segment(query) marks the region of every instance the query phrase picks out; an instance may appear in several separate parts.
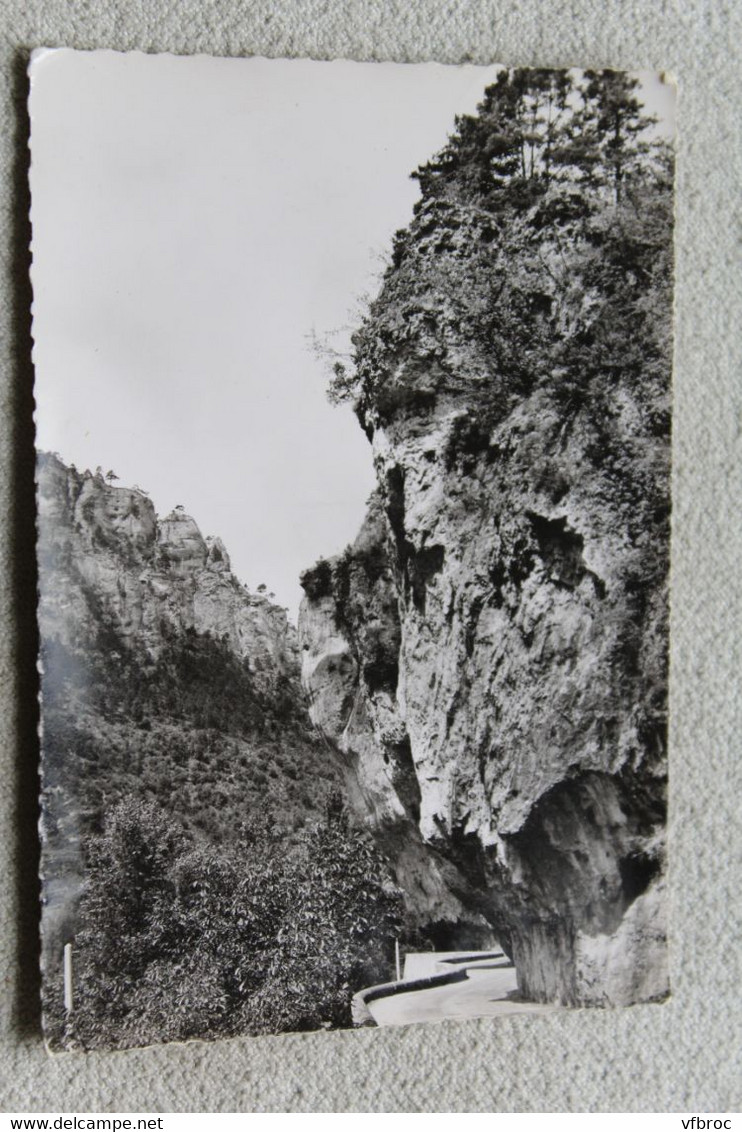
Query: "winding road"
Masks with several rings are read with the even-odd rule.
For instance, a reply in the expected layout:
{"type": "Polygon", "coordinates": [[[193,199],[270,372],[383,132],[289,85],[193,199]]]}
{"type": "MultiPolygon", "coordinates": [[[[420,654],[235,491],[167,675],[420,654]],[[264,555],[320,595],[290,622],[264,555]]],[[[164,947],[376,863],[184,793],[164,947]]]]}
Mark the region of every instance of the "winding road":
{"type": "MultiPolygon", "coordinates": [[[[467,979],[449,984],[392,994],[377,998],[368,1003],[368,1009],[377,1026],[383,1026],[452,1019],[465,1019],[527,1013],[541,1014],[554,1010],[554,1006],[518,1001],[515,967],[503,956],[480,959],[472,956],[470,961],[440,960],[435,964],[438,971],[450,965],[450,969],[466,969],[467,979]]],[[[409,978],[409,961],[405,968],[405,975],[409,978]]]]}

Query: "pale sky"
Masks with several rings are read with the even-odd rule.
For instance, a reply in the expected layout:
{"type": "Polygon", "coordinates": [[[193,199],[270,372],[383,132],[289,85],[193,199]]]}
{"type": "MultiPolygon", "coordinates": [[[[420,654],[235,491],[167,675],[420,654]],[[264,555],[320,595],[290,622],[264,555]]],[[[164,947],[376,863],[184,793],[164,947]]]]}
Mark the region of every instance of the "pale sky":
{"type": "MultiPolygon", "coordinates": [[[[182,503],[206,534],[220,535],[231,555],[233,571],[253,589],[263,582],[295,619],[301,592],[297,575],[318,558],[338,552],[355,537],[374,481],[370,447],[350,410],[326,403],[327,369],[309,347],[310,334],[342,336],[359,321],[359,301],[375,291],[394,230],[409,222],[418,187],[408,174],[444,145],[456,113],[472,113],[499,68],[223,59],[59,50],[38,54],[32,66],[32,213],[37,445],[84,469],[98,466],[148,490],[160,516],[182,503]]],[[[672,89],[644,76],[647,107],[666,118],[672,111],[672,89]]]]}

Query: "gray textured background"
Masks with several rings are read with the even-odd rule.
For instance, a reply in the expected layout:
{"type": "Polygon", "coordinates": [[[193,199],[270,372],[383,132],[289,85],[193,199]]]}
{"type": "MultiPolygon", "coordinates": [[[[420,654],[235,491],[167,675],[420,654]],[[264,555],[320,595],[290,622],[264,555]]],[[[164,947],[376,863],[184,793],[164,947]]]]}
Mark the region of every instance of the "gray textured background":
{"type": "Polygon", "coordinates": [[[740,145],[742,9],[739,4],[693,0],[598,3],[581,0],[412,0],[258,0],[6,0],[0,12],[2,192],[0,339],[0,483],[2,582],[0,591],[1,949],[3,982],[0,1072],[2,1111],[511,1111],[720,1110],[740,1108],[739,821],[740,776],[735,759],[742,727],[739,710],[740,406],[740,145]],[[665,68],[675,75],[680,86],[677,233],[677,328],[675,381],[671,767],[672,999],[665,1005],[408,1028],[201,1044],[113,1054],[46,1056],[38,1031],[35,668],[31,390],[26,165],[25,65],[28,49],[40,45],[217,54],[491,62],[665,68]]]}

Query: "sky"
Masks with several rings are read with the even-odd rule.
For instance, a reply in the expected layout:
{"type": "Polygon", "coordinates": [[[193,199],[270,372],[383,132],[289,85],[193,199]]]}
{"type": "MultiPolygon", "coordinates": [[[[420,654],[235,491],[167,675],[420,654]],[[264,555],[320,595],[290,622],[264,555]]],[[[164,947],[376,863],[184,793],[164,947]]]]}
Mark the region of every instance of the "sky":
{"type": "MultiPolygon", "coordinates": [[[[114,470],[123,484],[146,488],[161,516],[180,503],[206,534],[222,537],[236,575],[252,589],[263,583],[295,620],[301,593],[300,570],[344,548],[357,534],[374,481],[370,447],[349,407],[330,407],[326,397],[328,367],[312,348],[313,335],[344,352],[367,298],[377,292],[392,234],[410,220],[418,187],[408,174],[444,146],[456,114],[473,112],[498,68],[192,57],[59,50],[36,53],[31,72],[33,318],[37,445],[82,468],[114,470]]],[[[672,89],[644,75],[645,102],[667,122],[672,109],[672,89]]]]}

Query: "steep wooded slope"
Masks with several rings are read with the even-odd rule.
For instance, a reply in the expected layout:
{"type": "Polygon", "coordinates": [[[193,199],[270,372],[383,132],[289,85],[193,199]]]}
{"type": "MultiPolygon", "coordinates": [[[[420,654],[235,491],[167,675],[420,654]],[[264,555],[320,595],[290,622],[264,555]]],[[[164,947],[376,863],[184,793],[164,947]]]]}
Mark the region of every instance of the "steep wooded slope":
{"type": "Polygon", "coordinates": [[[269,840],[286,847],[305,826],[323,818],[330,798],[340,785],[337,774],[309,720],[300,683],[296,634],[282,609],[244,587],[231,572],[228,555],[220,540],[203,538],[194,520],[179,509],[160,521],[143,491],[108,484],[100,474],[80,473],[52,455],[40,454],[38,468],[43,800],[44,943],[48,961],[58,963],[62,938],[74,937],[79,894],[86,871],[89,837],[100,834],[106,817],[124,798],[157,801],[195,846],[269,840]]]}

